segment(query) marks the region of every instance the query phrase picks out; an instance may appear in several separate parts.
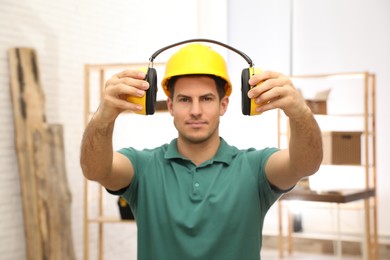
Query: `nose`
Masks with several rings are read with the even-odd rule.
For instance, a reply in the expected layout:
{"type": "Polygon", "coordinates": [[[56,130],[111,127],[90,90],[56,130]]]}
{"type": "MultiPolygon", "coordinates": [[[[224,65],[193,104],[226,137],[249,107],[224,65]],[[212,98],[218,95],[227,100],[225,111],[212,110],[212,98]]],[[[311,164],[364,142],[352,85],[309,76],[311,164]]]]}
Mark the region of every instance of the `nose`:
{"type": "Polygon", "coordinates": [[[190,111],[192,115],[197,116],[201,114],[202,112],[201,105],[199,101],[198,100],[194,100],[192,103],[191,107],[191,111],[190,111]]]}

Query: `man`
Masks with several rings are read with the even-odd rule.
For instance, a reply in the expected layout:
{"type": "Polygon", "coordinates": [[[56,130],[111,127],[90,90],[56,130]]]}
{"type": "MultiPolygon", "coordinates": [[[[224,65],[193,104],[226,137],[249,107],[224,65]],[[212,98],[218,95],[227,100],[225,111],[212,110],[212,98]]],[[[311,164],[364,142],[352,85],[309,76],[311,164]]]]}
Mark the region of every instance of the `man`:
{"type": "MultiPolygon", "coordinates": [[[[290,140],[288,149],[280,150],[273,148],[240,150],[227,144],[219,135],[219,119],[226,112],[232,87],[228,77],[225,62],[221,56],[210,48],[200,44],[189,44],[173,55],[167,63],[166,72],[162,84],[167,100],[168,109],[173,118],[179,136],[170,143],[153,149],[140,151],[132,148],[124,148],[117,152],[112,149],[112,135],[115,121],[119,114],[126,110],[138,112],[144,108],[128,101],[128,97],[142,97],[149,86],[142,72],[130,70],[120,72],[107,81],[104,98],[85,131],[81,149],[81,165],[86,178],[99,182],[111,193],[123,196],[129,203],[135,215],[138,229],[138,259],[166,259],[171,260],[208,259],[246,259],[260,259],[261,235],[265,214],[274,202],[285,192],[289,190],[302,178],[315,173],[319,168],[322,158],[322,147],[320,130],[310,110],[287,76],[274,72],[264,72],[251,76],[249,83],[252,87],[247,96],[255,101],[259,113],[280,107],[289,118],[290,140]]],[[[256,138],[261,129],[251,129],[249,138],[256,138]]]]}

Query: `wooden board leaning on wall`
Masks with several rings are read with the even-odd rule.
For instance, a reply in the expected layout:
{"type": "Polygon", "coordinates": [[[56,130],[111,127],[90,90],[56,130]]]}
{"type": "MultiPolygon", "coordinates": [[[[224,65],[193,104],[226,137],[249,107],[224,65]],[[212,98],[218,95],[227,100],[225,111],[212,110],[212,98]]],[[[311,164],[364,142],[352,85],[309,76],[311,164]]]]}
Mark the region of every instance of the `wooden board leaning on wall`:
{"type": "Polygon", "coordinates": [[[13,48],[8,51],[10,74],[10,83],[14,116],[15,136],[15,146],[19,169],[26,247],[26,260],[40,260],[45,259],[52,260],[76,260],[73,246],[73,241],[71,229],[71,197],[66,174],[62,125],[52,125],[46,123],[44,104],[45,99],[39,76],[39,70],[36,50],[29,48],[13,48]]]}

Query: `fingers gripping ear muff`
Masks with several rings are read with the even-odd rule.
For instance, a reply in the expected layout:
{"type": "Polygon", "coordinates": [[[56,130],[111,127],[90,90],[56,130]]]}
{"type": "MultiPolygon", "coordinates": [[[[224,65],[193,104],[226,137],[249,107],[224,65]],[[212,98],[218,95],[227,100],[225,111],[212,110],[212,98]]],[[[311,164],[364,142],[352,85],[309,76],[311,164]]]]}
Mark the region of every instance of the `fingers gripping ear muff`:
{"type": "Polygon", "coordinates": [[[149,89],[145,91],[145,95],[142,97],[138,97],[130,96],[126,99],[130,102],[142,106],[142,110],[138,111],[134,111],[135,113],[143,115],[150,115],[154,114],[155,110],[156,99],[157,91],[157,74],[155,69],[150,67],[146,70],[146,68],[142,68],[141,71],[145,72],[146,74],[145,80],[149,83],[149,89]]]}

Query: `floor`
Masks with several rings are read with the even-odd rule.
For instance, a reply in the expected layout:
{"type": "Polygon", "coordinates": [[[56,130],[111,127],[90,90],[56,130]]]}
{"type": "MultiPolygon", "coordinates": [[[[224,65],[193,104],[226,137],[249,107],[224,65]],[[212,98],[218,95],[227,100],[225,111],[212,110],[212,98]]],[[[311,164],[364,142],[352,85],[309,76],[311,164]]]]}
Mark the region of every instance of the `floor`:
{"type": "MultiPolygon", "coordinates": [[[[340,258],[334,253],[337,252],[336,244],[332,240],[314,239],[310,239],[302,237],[296,237],[293,241],[292,245],[294,249],[293,253],[289,256],[287,249],[287,242],[284,246],[284,257],[280,259],[278,252],[278,238],[275,236],[264,236],[262,250],[261,252],[262,260],[340,260],[338,259],[347,260],[364,260],[364,255],[361,243],[350,241],[342,241],[342,255],[340,258]]],[[[378,248],[378,260],[390,260],[390,243],[385,244],[380,244],[378,248]]]]}
{"type": "Polygon", "coordinates": [[[359,260],[363,258],[356,256],[342,256],[342,258],[337,258],[339,257],[331,255],[315,254],[303,253],[299,252],[295,252],[291,255],[286,255],[282,258],[281,259],[278,255],[278,251],[276,250],[270,250],[266,249],[268,250],[262,250],[262,260],[282,260],[280,259],[287,260],[335,260],[339,259],[348,260],[359,260]]]}

